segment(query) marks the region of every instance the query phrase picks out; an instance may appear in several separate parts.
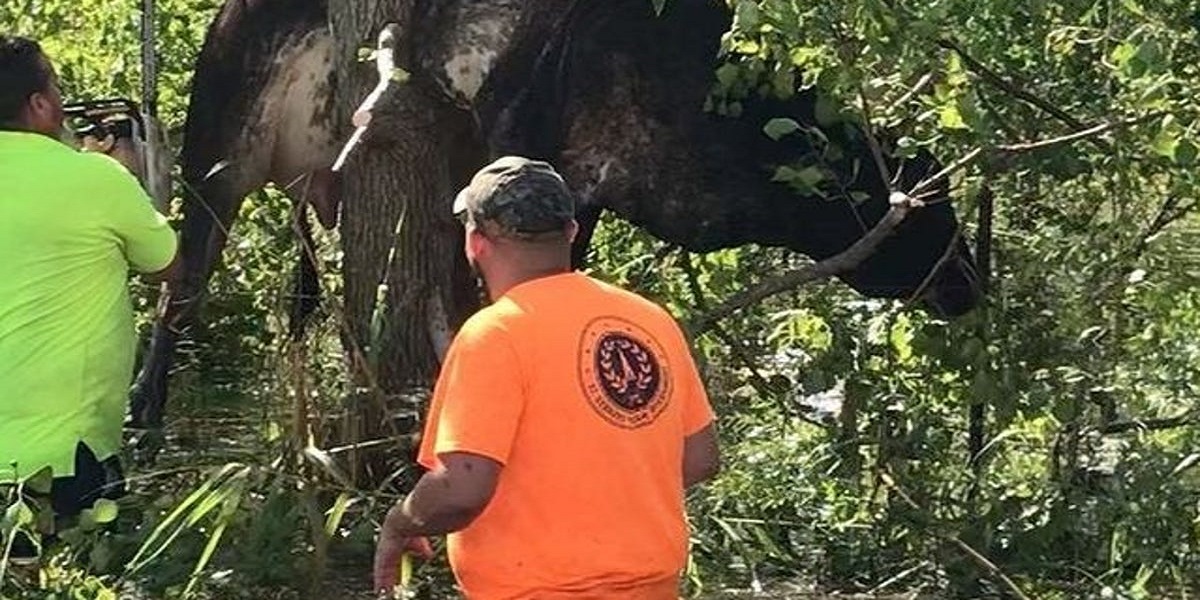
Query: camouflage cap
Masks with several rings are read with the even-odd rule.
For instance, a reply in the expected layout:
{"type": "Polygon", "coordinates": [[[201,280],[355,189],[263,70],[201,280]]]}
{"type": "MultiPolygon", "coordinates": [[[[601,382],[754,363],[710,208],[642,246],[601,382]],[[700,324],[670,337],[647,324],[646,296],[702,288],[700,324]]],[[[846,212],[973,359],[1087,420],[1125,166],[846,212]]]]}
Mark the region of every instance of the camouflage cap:
{"type": "Polygon", "coordinates": [[[574,217],[575,209],[574,199],[562,177],[548,163],[515,156],[507,156],[497,160],[476,173],[469,185],[458,194],[453,205],[453,213],[460,218],[465,217],[476,223],[493,223],[501,228],[502,233],[519,237],[526,237],[563,230],[574,217]]]}

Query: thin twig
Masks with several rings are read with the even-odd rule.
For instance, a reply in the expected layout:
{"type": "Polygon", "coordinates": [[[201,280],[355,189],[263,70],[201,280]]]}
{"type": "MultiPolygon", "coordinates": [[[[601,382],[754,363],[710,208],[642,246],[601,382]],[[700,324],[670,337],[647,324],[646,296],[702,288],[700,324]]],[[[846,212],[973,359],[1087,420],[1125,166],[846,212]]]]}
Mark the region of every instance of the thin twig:
{"type": "Polygon", "coordinates": [[[933,79],[933,73],[929,72],[924,75],[902,96],[893,103],[893,106],[902,106],[911,100],[925,88],[933,79]]]}
{"type": "Polygon", "coordinates": [[[955,161],[934,175],[923,180],[913,187],[909,194],[913,196],[917,196],[942,179],[965,167],[983,154],[984,150],[982,147],[978,147],[955,161]]]}
{"type": "Polygon", "coordinates": [[[1171,224],[1192,212],[1200,204],[1200,200],[1180,206],[1180,199],[1176,196],[1168,196],[1161,205],[1155,216],[1143,233],[1138,236],[1137,241],[1127,258],[1122,261],[1128,266],[1135,263],[1142,257],[1149,246],[1151,239],[1159,234],[1171,224]]]}
{"type": "Polygon", "coordinates": [[[1058,137],[1026,143],[997,146],[998,151],[1013,154],[1042,149],[1068,143],[1095,136],[1116,129],[1139,124],[1162,117],[1162,112],[1156,112],[1138,117],[1105,123],[1058,137]]]}
{"type": "MultiPolygon", "coordinates": [[[[919,79],[909,90],[891,105],[898,107],[902,106],[907,103],[914,97],[926,88],[933,80],[934,76],[933,72],[928,72],[919,79]]],[[[902,157],[898,162],[896,170],[892,175],[888,182],[887,186],[889,190],[895,190],[901,181],[904,171],[905,163],[902,157]]],[[[876,151],[872,149],[873,153],[876,151]]]]}
{"type": "MultiPolygon", "coordinates": [[[[1059,108],[1052,103],[1037,96],[1000,75],[969,54],[959,43],[952,39],[946,38],[939,40],[938,45],[954,52],[959,56],[970,70],[978,74],[987,82],[1017,98],[1040,109],[1076,130],[1085,129],[1085,125],[1065,111],[1059,108]]],[[[1110,153],[1112,149],[1109,144],[1097,140],[1096,144],[1103,150],[1110,153]]]]}
{"type": "MultiPolygon", "coordinates": [[[[1137,117],[1130,118],[1098,125],[1058,137],[1024,143],[1000,145],[995,147],[994,152],[1001,154],[1014,155],[1052,147],[1094,137],[1115,129],[1140,124],[1162,116],[1161,111],[1137,117]]],[[[908,194],[918,198],[937,182],[966,167],[985,153],[985,147],[977,147],[933,175],[919,182],[908,194]]]]}

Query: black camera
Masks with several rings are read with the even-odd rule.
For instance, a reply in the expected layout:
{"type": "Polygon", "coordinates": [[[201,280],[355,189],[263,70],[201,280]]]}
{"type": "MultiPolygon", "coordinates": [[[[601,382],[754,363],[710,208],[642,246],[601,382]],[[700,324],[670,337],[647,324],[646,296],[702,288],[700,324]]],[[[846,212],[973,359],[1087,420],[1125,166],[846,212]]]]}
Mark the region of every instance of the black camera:
{"type": "Polygon", "coordinates": [[[100,100],[72,103],[64,106],[67,127],[79,141],[87,137],[92,137],[98,140],[104,140],[111,134],[114,140],[127,139],[142,140],[145,136],[145,128],[137,104],[127,99],[106,99],[100,100]]]}

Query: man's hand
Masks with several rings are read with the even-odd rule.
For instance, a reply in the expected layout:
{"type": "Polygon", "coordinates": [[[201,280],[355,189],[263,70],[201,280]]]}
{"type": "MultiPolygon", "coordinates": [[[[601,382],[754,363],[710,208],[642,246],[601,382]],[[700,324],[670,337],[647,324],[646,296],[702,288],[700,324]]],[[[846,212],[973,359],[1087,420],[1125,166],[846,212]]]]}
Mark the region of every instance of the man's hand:
{"type": "Polygon", "coordinates": [[[82,151],[105,154],[116,160],[140,181],[144,179],[141,165],[138,158],[134,140],[128,139],[117,139],[111,133],[102,140],[89,135],[82,138],[82,151]]]}
{"type": "Polygon", "coordinates": [[[385,524],[378,541],[374,560],[374,588],[378,594],[385,594],[389,599],[397,583],[397,573],[402,555],[409,554],[427,560],[433,557],[433,552],[429,542],[425,537],[399,537],[389,532],[385,524]]]}
{"type": "Polygon", "coordinates": [[[451,452],[437,455],[441,464],[435,469],[424,474],[404,501],[393,505],[389,510],[381,527],[374,562],[375,591],[390,594],[396,582],[396,571],[400,558],[406,553],[428,559],[433,554],[425,535],[442,535],[458,531],[469,525],[486,507],[495,491],[502,464],[490,458],[465,452],[451,452]]]}

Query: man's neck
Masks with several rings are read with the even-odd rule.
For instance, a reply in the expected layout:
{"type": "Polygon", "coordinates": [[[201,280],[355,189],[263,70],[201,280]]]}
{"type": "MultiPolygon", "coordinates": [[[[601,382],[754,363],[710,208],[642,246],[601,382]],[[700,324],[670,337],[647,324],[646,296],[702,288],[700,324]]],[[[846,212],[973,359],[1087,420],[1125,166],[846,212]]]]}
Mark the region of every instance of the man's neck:
{"type": "Polygon", "coordinates": [[[45,133],[29,127],[18,124],[10,123],[0,123],[0,133],[13,133],[20,134],[35,135],[57,140],[57,138],[45,133]]]}
{"type": "Polygon", "coordinates": [[[494,301],[502,297],[515,287],[535,280],[573,272],[570,265],[556,265],[539,269],[530,269],[505,275],[501,275],[490,278],[487,282],[487,287],[491,300],[494,301]]]}

